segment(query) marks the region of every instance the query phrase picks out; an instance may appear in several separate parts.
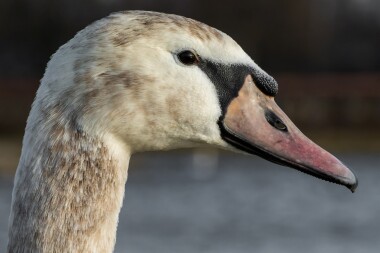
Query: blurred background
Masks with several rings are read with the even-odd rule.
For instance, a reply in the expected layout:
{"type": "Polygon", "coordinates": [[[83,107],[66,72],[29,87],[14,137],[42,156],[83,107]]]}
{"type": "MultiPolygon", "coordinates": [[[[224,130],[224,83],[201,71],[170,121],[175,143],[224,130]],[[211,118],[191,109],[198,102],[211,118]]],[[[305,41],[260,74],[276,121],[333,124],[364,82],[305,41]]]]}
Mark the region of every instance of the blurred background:
{"type": "Polygon", "coordinates": [[[333,152],[358,174],[360,182],[358,192],[353,195],[341,187],[320,181],[292,170],[274,165],[259,158],[236,155],[215,150],[188,150],[164,153],[151,153],[138,155],[132,158],[124,206],[119,224],[116,252],[269,252],[378,252],[380,248],[380,201],[379,197],[380,159],[380,0],[291,0],[287,1],[273,0],[211,1],[191,0],[95,0],[91,1],[1,0],[0,6],[0,253],[5,249],[13,177],[18,161],[26,118],[50,55],[88,24],[115,11],[137,9],[158,11],[182,15],[196,19],[219,29],[232,36],[261,67],[276,78],[280,86],[277,102],[302,131],[323,147],[333,152]]]}

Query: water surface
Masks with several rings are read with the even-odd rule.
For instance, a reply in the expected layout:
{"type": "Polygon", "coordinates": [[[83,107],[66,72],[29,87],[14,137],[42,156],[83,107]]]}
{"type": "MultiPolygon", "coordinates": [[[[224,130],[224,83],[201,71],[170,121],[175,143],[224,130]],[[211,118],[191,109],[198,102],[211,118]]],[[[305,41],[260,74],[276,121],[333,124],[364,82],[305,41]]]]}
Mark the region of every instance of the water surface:
{"type": "MultiPolygon", "coordinates": [[[[178,253],[191,253],[195,252],[214,253],[248,252],[269,253],[273,252],[344,253],[356,252],[367,253],[380,253],[380,155],[375,155],[346,154],[339,157],[350,167],[354,168],[359,179],[358,191],[354,195],[346,188],[319,180],[291,169],[272,164],[259,158],[210,151],[205,156],[202,151],[169,153],[150,153],[133,157],[128,179],[123,209],[121,211],[115,252],[142,253],[178,253]]],[[[0,252],[5,252],[7,222],[11,198],[12,179],[4,177],[0,179],[0,252]]]]}

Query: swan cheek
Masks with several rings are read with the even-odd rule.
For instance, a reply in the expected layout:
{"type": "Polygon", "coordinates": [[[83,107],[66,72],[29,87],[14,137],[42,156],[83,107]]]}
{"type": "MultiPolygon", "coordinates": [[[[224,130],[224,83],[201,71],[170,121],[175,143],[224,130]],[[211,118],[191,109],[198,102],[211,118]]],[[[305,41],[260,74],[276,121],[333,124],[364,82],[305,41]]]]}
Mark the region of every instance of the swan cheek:
{"type": "Polygon", "coordinates": [[[314,143],[304,135],[298,129],[278,106],[274,101],[273,97],[266,96],[256,87],[250,75],[248,75],[236,98],[234,98],[228,106],[224,116],[219,123],[223,139],[235,147],[248,153],[255,154],[278,164],[291,167],[324,180],[344,185],[354,192],[357,185],[357,180],[353,173],[335,157],[314,143]]]}

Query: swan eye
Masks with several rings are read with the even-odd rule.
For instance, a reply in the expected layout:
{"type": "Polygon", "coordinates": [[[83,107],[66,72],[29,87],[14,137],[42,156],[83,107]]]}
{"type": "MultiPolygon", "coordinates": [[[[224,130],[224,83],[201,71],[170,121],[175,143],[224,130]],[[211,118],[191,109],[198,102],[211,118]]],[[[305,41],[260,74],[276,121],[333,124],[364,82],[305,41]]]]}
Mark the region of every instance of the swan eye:
{"type": "Polygon", "coordinates": [[[193,65],[198,63],[199,61],[198,56],[191,51],[188,50],[180,52],[177,56],[180,61],[180,62],[186,65],[193,65]]]}

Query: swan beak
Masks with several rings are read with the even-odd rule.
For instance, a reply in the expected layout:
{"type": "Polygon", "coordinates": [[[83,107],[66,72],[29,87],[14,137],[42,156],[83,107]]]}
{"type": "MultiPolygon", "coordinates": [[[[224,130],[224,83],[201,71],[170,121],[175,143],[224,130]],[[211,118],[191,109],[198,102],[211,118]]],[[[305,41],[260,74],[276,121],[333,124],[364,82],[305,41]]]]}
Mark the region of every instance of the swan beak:
{"type": "Polygon", "coordinates": [[[222,138],[236,148],[251,154],[258,155],[268,160],[282,165],[291,167],[321,179],[346,186],[354,193],[358,183],[354,174],[335,157],[314,143],[301,132],[278,106],[275,102],[273,97],[267,96],[259,90],[249,74],[245,79],[244,83],[237,96],[229,104],[224,115],[219,122],[222,138]]]}

